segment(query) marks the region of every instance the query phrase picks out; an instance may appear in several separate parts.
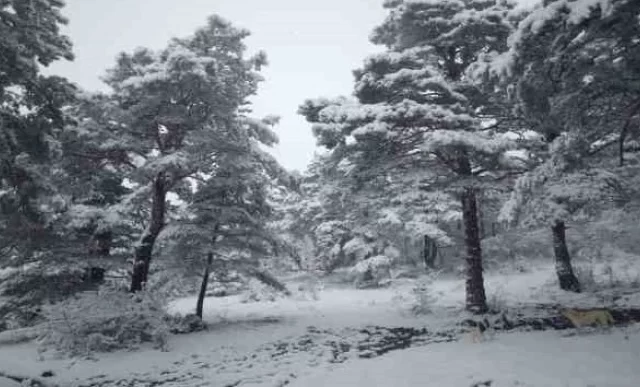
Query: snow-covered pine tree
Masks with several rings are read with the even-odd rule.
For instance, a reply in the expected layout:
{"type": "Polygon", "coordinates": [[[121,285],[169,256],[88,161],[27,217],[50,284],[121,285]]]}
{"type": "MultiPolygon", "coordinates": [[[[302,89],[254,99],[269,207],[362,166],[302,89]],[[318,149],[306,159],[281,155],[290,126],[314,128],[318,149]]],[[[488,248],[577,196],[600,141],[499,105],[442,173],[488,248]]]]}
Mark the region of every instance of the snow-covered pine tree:
{"type": "Polygon", "coordinates": [[[320,155],[316,155],[300,178],[297,192],[291,192],[277,206],[278,217],[273,226],[280,230],[291,240],[298,240],[297,247],[300,255],[300,266],[306,270],[313,271],[330,272],[339,267],[349,264],[342,248],[349,238],[350,228],[346,219],[346,214],[350,209],[351,199],[343,195],[344,191],[340,189],[339,181],[333,173],[326,158],[320,155]]]}
{"type": "Polygon", "coordinates": [[[125,204],[132,191],[124,185],[124,179],[135,166],[130,163],[128,151],[128,147],[118,147],[119,142],[114,139],[121,135],[124,128],[117,120],[118,108],[114,100],[107,95],[78,92],[74,104],[64,111],[69,121],[59,138],[63,154],[60,164],[60,173],[56,182],[67,203],[67,210],[61,222],[71,233],[68,238],[77,240],[83,249],[77,253],[91,257],[109,257],[115,248],[121,252],[129,248],[132,236],[139,232],[136,228],[136,208],[125,204]]]}
{"type": "Polygon", "coordinates": [[[372,41],[387,47],[387,51],[367,59],[362,69],[355,71],[357,103],[346,100],[309,102],[300,109],[310,122],[316,123],[314,130],[320,139],[320,144],[347,154],[354,167],[352,173],[360,178],[405,172],[409,170],[427,171],[437,178],[429,186],[445,188],[458,195],[461,204],[467,253],[466,306],[470,311],[483,312],[487,310],[484,286],[476,195],[481,179],[500,167],[501,154],[513,144],[482,121],[491,116],[491,100],[468,80],[464,73],[484,52],[506,50],[506,40],[513,28],[512,3],[492,0],[436,1],[410,1],[394,0],[384,2],[390,16],[373,32],[372,41]]]}
{"type": "Polygon", "coordinates": [[[640,6],[637,2],[623,1],[618,2],[574,0],[570,1],[548,1],[540,5],[524,18],[510,39],[510,49],[502,53],[489,53],[473,71],[476,74],[498,74],[514,87],[518,114],[529,128],[541,133],[546,140],[549,149],[536,156],[541,165],[520,179],[511,200],[507,203],[503,214],[507,219],[524,206],[535,213],[538,221],[550,225],[556,259],[557,274],[561,289],[579,291],[580,286],[573,272],[565,237],[565,222],[588,209],[592,210],[605,199],[621,196],[621,183],[606,159],[610,146],[618,142],[620,162],[622,166],[625,143],[630,137],[630,129],[640,113],[638,94],[640,90],[637,66],[640,50],[637,39],[640,28],[637,21],[640,6]]]}
{"type": "MultiPolygon", "coordinates": [[[[204,267],[196,311],[197,316],[202,317],[202,309],[210,273],[215,269],[221,276],[226,272],[235,271],[258,279],[285,291],[283,286],[266,272],[261,265],[284,241],[268,227],[272,211],[272,205],[268,197],[270,185],[283,181],[287,177],[279,173],[273,176],[272,159],[266,159],[263,151],[258,148],[259,139],[250,136],[235,142],[236,148],[217,153],[213,156],[215,164],[209,175],[193,182],[193,193],[181,217],[168,226],[160,241],[167,246],[165,254],[172,257],[185,273],[189,274],[204,267]]],[[[252,124],[262,126],[262,131],[267,132],[270,121],[252,124]]]]}
{"type": "Polygon", "coordinates": [[[625,193],[624,185],[619,176],[602,166],[590,166],[576,158],[577,154],[572,148],[572,139],[564,135],[554,141],[551,147],[551,156],[531,171],[518,178],[510,198],[504,205],[500,214],[500,219],[510,223],[515,223],[526,228],[541,226],[550,227],[552,242],[556,263],[556,271],[560,287],[564,290],[580,292],[581,286],[573,270],[565,233],[567,222],[579,219],[587,219],[603,209],[616,205],[625,193]]]}
{"type": "Polygon", "coordinates": [[[41,74],[41,66],[45,67],[60,59],[73,60],[70,40],[60,33],[60,27],[68,22],[61,14],[62,2],[52,0],[32,1],[8,0],[0,3],[0,135],[0,242],[0,257],[32,258],[32,253],[40,250],[55,238],[50,238],[49,224],[58,211],[60,202],[50,178],[52,174],[51,161],[58,157],[56,135],[65,125],[61,108],[73,100],[73,88],[65,79],[55,76],[46,77],[41,74]]]}
{"type": "MultiPolygon", "coordinates": [[[[114,97],[124,114],[120,121],[125,127],[126,136],[116,140],[120,148],[124,145],[137,148],[128,150],[130,156],[135,149],[137,166],[129,178],[150,198],[150,216],[135,250],[131,290],[138,291],[146,284],[154,245],[167,221],[167,196],[171,191],[188,195],[188,179],[211,175],[216,169],[215,155],[244,150],[248,141],[271,145],[277,141],[271,130],[267,130],[260,121],[246,118],[248,98],[256,93],[261,78],[257,72],[266,61],[264,53],[246,59],[244,39],[249,35],[248,31],[236,28],[221,18],[214,16],[209,18],[206,26],[197,30],[191,38],[173,39],[166,48],[159,51],[140,49],[131,54],[121,54],[115,67],[109,71],[105,82],[114,89],[114,97]]],[[[262,150],[262,156],[270,169],[276,171],[280,166],[262,150]]]]}
{"type": "Polygon", "coordinates": [[[407,247],[421,244],[425,234],[442,246],[451,242],[445,232],[439,226],[459,216],[459,210],[448,196],[443,194],[434,194],[419,183],[425,180],[423,176],[407,173],[393,177],[388,176],[363,184],[349,175],[351,168],[347,159],[338,160],[333,154],[315,157],[302,180],[300,195],[291,203],[281,224],[284,229],[302,239],[306,236],[310,236],[315,248],[312,259],[307,259],[307,268],[330,272],[339,267],[348,267],[375,256],[384,255],[396,263],[418,263],[421,259],[418,254],[412,254],[407,247]]]}
{"type": "Polygon", "coordinates": [[[290,185],[275,184],[270,187],[268,196],[273,208],[273,212],[268,225],[270,231],[280,236],[282,243],[276,251],[274,255],[290,260],[279,260],[278,264],[281,268],[290,269],[304,269],[308,258],[312,255],[313,245],[308,221],[304,222],[301,215],[305,207],[303,198],[304,192],[302,187],[304,178],[299,171],[291,171],[290,185]]]}

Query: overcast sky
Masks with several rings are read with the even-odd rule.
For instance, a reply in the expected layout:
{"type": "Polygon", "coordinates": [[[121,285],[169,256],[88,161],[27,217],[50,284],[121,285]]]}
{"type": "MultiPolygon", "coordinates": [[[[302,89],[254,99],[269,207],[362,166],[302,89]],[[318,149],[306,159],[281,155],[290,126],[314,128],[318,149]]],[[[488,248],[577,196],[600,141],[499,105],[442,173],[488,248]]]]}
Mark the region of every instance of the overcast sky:
{"type": "MultiPolygon", "coordinates": [[[[99,79],[104,73],[105,69],[112,66],[118,53],[124,51],[130,52],[138,46],[160,49],[173,37],[187,36],[205,23],[207,16],[217,14],[229,20],[236,26],[249,29],[253,35],[246,40],[250,51],[265,50],[271,63],[262,71],[266,79],[254,101],[254,110],[257,116],[272,114],[281,116],[282,120],[276,129],[280,138],[280,143],[273,153],[285,167],[302,171],[313,156],[315,144],[309,125],[296,113],[297,107],[304,99],[325,96],[329,97],[350,94],[353,86],[352,70],[358,67],[366,56],[381,49],[369,43],[368,38],[373,28],[382,21],[385,15],[381,0],[126,0],[66,0],[65,14],[71,21],[64,31],[73,40],[76,59],[72,62],[60,62],[53,65],[50,71],[65,76],[89,90],[107,90],[99,79]]],[[[520,0],[530,3],[534,0],[520,0]]]]}

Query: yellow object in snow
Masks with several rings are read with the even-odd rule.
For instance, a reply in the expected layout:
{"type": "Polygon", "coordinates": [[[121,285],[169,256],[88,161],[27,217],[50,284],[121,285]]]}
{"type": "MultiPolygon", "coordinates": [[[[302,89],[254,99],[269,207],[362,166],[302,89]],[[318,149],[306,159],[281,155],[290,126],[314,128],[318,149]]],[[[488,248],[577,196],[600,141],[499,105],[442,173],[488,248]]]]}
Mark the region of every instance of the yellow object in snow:
{"type": "Polygon", "coordinates": [[[609,311],[605,309],[579,310],[572,309],[561,309],[559,313],[571,321],[572,325],[577,328],[589,326],[610,326],[616,322],[609,311]]]}

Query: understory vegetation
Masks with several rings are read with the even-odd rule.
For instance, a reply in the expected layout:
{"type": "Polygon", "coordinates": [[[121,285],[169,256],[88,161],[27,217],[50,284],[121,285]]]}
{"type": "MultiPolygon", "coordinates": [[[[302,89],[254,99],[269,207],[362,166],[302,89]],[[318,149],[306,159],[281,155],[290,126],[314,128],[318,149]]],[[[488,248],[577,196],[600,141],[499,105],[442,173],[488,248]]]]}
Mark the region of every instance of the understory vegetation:
{"type": "Polygon", "coordinates": [[[267,56],[262,51],[250,56],[245,45],[249,32],[214,14],[190,36],[173,38],[160,49],[141,48],[118,56],[102,76],[109,92],[88,91],[62,77],[42,73],[54,61],[73,60],[72,41],[62,33],[64,5],[60,0],[0,1],[0,338],[13,332],[30,332],[27,339],[36,339],[40,352],[75,357],[151,347],[168,352],[172,335],[206,330],[212,299],[240,297],[240,304],[273,303],[280,299],[319,301],[326,289],[395,290],[402,284],[410,284],[396,300],[419,318],[440,313],[437,281],[454,281],[464,288],[464,304],[457,307],[469,316],[508,313],[513,304],[503,288],[493,286],[486,276],[532,272],[551,262],[554,268],[553,286],[569,296],[596,294],[607,308],[620,293],[640,288],[640,4],[634,0],[546,0],[530,10],[507,0],[384,1],[387,16],[370,37],[381,49],[355,69],[352,95],[301,100],[297,111],[308,123],[321,150],[303,173],[285,170],[268,150],[277,144],[278,116],[254,117],[249,100],[258,93],[267,56]],[[174,316],[170,303],[192,296],[192,312],[174,316]]]}

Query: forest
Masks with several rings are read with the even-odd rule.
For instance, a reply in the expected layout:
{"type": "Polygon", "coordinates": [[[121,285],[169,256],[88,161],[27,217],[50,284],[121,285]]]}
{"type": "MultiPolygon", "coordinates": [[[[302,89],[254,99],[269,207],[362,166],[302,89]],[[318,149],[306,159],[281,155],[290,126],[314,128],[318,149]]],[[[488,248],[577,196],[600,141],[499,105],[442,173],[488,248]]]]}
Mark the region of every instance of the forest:
{"type": "Polygon", "coordinates": [[[0,387],[9,386],[387,386],[399,383],[446,386],[635,386],[640,358],[640,113],[640,2],[633,0],[545,0],[529,8],[508,0],[380,0],[387,17],[370,33],[370,41],[381,48],[352,70],[351,95],[319,96],[311,89],[296,109],[317,143],[317,153],[303,172],[285,169],[271,151],[278,143],[278,116],[256,117],[250,100],[260,92],[267,52],[248,53],[246,42],[250,32],[213,13],[189,36],[172,38],[160,49],[142,48],[119,54],[100,76],[110,91],[87,90],[67,78],[44,71],[54,62],[74,60],[73,41],[62,32],[67,21],[63,0],[0,0],[0,387]]]}

